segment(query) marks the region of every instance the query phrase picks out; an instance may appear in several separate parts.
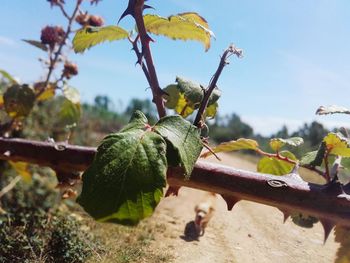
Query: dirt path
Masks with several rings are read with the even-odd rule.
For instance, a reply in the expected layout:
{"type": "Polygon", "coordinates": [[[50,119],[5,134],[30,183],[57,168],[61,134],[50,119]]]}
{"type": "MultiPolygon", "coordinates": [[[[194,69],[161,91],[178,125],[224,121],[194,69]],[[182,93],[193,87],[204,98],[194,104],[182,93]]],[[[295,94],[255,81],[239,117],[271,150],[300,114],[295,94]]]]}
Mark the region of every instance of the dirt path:
{"type": "MultiPolygon", "coordinates": [[[[156,250],[167,251],[174,256],[174,262],[189,263],[199,262],[204,263],[211,262],[226,263],[230,262],[245,263],[255,262],[264,263],[276,262],[280,263],[309,262],[328,263],[333,262],[338,246],[334,241],[333,232],[327,242],[323,246],[323,230],[319,222],[313,229],[306,229],[298,227],[292,223],[290,219],[283,225],[283,214],[274,208],[245,201],[240,201],[230,213],[226,209],[226,203],[218,196],[215,214],[208,226],[205,235],[194,241],[184,241],[184,229],[187,223],[194,219],[194,206],[206,197],[205,192],[187,188],[181,188],[178,197],[170,197],[163,200],[159,206],[154,216],[156,221],[164,224],[166,228],[164,232],[156,234],[156,239],[152,246],[156,250]]],[[[222,163],[244,169],[255,170],[255,166],[247,161],[235,158],[229,155],[222,155],[222,163]]],[[[216,161],[212,159],[208,161],[216,161]]]]}

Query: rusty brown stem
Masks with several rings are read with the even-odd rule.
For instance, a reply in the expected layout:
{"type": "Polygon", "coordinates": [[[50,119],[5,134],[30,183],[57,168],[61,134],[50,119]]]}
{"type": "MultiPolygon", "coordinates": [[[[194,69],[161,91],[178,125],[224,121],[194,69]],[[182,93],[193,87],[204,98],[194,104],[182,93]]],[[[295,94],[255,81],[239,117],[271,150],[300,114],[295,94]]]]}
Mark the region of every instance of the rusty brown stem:
{"type": "MultiPolygon", "coordinates": [[[[175,187],[185,186],[217,193],[238,200],[247,200],[264,204],[276,207],[285,211],[296,211],[322,218],[330,218],[335,222],[339,224],[350,226],[350,201],[345,198],[339,198],[338,196],[343,193],[342,188],[339,183],[333,183],[325,185],[319,185],[308,183],[294,175],[278,176],[240,170],[231,167],[215,164],[211,164],[200,161],[195,164],[190,180],[184,180],[181,172],[176,169],[169,169],[168,174],[168,182],[170,186],[175,187]],[[279,182],[279,184],[271,183],[273,182],[279,182]]],[[[0,138],[0,159],[16,161],[23,161],[51,167],[55,169],[63,170],[69,172],[84,171],[91,163],[96,152],[96,148],[70,145],[58,145],[53,143],[33,141],[21,139],[0,138]]]]}
{"type": "Polygon", "coordinates": [[[239,57],[241,56],[242,51],[237,49],[234,45],[230,45],[224,52],[220,60],[220,62],[218,67],[213,77],[210,82],[209,86],[204,91],[204,96],[199,108],[195,119],[193,124],[198,127],[202,127],[201,126],[200,124],[203,118],[203,115],[208,105],[209,99],[217,84],[217,82],[223,70],[223,69],[228,63],[227,59],[230,55],[235,54],[239,57]]]}
{"type": "Polygon", "coordinates": [[[144,56],[149,74],[149,80],[153,96],[153,101],[157,108],[159,118],[166,116],[166,112],[164,104],[163,96],[163,92],[160,87],[156,71],[154,64],[150,47],[149,43],[150,43],[151,39],[147,33],[144,22],[143,18],[144,0],[140,0],[135,3],[134,8],[134,17],[139,34],[140,39],[142,47],[142,55],[144,56]]]}

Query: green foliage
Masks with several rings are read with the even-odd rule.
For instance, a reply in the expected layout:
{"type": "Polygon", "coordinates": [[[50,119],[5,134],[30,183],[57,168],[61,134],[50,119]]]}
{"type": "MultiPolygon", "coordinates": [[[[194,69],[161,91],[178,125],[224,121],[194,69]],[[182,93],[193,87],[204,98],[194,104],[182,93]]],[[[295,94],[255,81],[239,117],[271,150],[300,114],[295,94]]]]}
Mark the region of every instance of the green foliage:
{"type": "Polygon", "coordinates": [[[98,148],[93,164],[83,173],[83,187],[82,192],[77,201],[83,206],[86,211],[99,221],[106,221],[127,224],[136,224],[142,219],[151,215],[154,209],[161,199],[166,182],[167,161],[180,165],[184,170],[184,174],[188,176],[201,150],[201,143],[197,129],[180,117],[172,116],[163,118],[152,128],[143,113],[136,111],[129,124],[118,133],[112,134],[106,137],[98,148]]]}
{"type": "Polygon", "coordinates": [[[177,15],[173,15],[166,18],[156,15],[151,15],[149,14],[144,16],[144,21],[146,29],[149,32],[158,35],[162,35],[173,39],[188,40],[195,40],[200,42],[204,44],[206,52],[210,47],[210,41],[214,34],[209,30],[209,26],[206,20],[198,14],[193,12],[183,13],[177,15]]]}
{"type": "Polygon", "coordinates": [[[35,95],[33,90],[27,85],[26,84],[22,85],[15,84],[11,86],[5,91],[5,92],[3,96],[5,109],[9,116],[13,118],[24,117],[28,115],[32,109],[34,105],[35,99],[35,95]]]}
{"type": "Polygon", "coordinates": [[[118,133],[107,136],[98,148],[98,151],[92,164],[83,175],[83,187],[82,192],[77,201],[83,206],[86,211],[96,219],[100,221],[105,221],[116,222],[124,224],[136,224],[141,219],[151,215],[154,209],[161,199],[166,182],[165,179],[167,167],[166,152],[166,144],[163,138],[159,135],[147,128],[147,118],[140,112],[136,112],[128,125],[118,133]]]}
{"type": "Polygon", "coordinates": [[[167,156],[169,164],[175,166],[179,166],[183,168],[185,177],[189,179],[195,163],[199,156],[202,149],[202,145],[198,129],[180,116],[168,116],[161,119],[154,127],[154,131],[158,133],[166,140],[167,144],[167,156]]]}
{"type": "Polygon", "coordinates": [[[309,152],[304,155],[300,162],[301,165],[310,165],[315,167],[316,166],[321,166],[324,160],[324,158],[326,151],[326,144],[322,142],[318,150],[316,151],[309,152]]]}
{"type": "MultiPolygon", "coordinates": [[[[58,207],[58,193],[54,188],[55,184],[49,172],[41,169],[41,173],[45,173],[45,178],[34,173],[32,183],[27,183],[21,182],[12,190],[2,197],[1,202],[1,206],[5,213],[0,215],[0,262],[84,262],[92,253],[92,249],[96,249],[96,245],[92,244],[93,238],[87,231],[82,229],[79,221],[74,217],[69,215],[69,212],[62,205],[58,207]]],[[[0,187],[3,188],[13,177],[13,171],[8,169],[2,169],[2,175],[0,178],[0,187]]]]}
{"type": "Polygon", "coordinates": [[[125,30],[120,27],[116,26],[107,26],[105,27],[85,27],[78,31],[75,36],[73,40],[73,48],[76,53],[81,53],[90,48],[94,46],[103,42],[110,41],[114,41],[124,39],[128,37],[129,33],[125,30]]]}
{"type": "Polygon", "coordinates": [[[326,146],[327,150],[329,154],[338,155],[344,157],[350,157],[350,143],[349,139],[345,137],[340,133],[329,133],[323,140],[326,146]]]}
{"type": "MultiPolygon", "coordinates": [[[[257,171],[262,173],[266,173],[276,175],[284,175],[290,173],[293,169],[295,165],[286,161],[278,159],[279,158],[273,157],[269,157],[265,156],[258,162],[257,171]]],[[[281,151],[280,154],[281,156],[286,157],[291,160],[298,160],[296,159],[295,155],[288,151],[281,151]]]]}
{"type": "Polygon", "coordinates": [[[58,117],[57,125],[59,125],[65,127],[69,126],[76,125],[80,119],[81,113],[81,111],[80,104],[75,104],[69,100],[68,99],[64,99],[59,112],[58,117]]]}
{"type": "MultiPolygon", "coordinates": [[[[172,84],[163,89],[168,94],[164,96],[166,100],[165,106],[169,109],[173,109],[184,118],[188,117],[191,114],[197,109],[199,108],[200,104],[203,99],[204,95],[204,91],[201,85],[178,77],[176,79],[177,84],[172,84]]],[[[215,88],[209,99],[208,106],[205,115],[212,118],[215,117],[217,110],[218,105],[217,102],[221,95],[221,91],[217,88],[215,88]]]]}

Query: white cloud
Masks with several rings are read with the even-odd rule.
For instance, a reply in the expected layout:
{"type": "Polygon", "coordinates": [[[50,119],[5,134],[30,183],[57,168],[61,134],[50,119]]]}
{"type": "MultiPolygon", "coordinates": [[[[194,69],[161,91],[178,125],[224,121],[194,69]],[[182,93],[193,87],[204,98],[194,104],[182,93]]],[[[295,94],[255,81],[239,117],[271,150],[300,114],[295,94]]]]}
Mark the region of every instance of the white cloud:
{"type": "Polygon", "coordinates": [[[0,36],[0,45],[12,46],[16,46],[17,45],[16,41],[15,41],[12,39],[4,36],[0,36]]]}

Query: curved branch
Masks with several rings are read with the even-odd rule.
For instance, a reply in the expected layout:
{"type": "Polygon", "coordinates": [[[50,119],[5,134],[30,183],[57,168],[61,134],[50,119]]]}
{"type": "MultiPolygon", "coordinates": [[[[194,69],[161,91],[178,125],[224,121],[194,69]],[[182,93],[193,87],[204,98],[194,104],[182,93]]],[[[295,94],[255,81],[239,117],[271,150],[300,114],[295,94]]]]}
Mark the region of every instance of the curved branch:
{"type": "MultiPolygon", "coordinates": [[[[334,223],[350,226],[350,200],[338,196],[344,193],[340,184],[335,183],[327,185],[318,185],[305,182],[300,179],[295,173],[287,176],[276,176],[240,170],[231,167],[197,161],[190,180],[185,180],[179,171],[175,168],[169,169],[168,174],[168,183],[175,188],[185,186],[218,193],[221,194],[228,203],[228,206],[233,206],[232,201],[247,200],[264,204],[276,207],[288,214],[295,211],[302,212],[320,218],[321,220],[330,220],[334,223]]],[[[16,139],[0,138],[0,159],[6,160],[21,161],[29,162],[71,172],[82,171],[86,169],[92,161],[96,152],[96,148],[70,145],[59,145],[52,143],[33,141],[21,139],[16,139]]]]}
{"type": "Polygon", "coordinates": [[[144,4],[144,0],[139,0],[134,5],[134,17],[139,34],[140,39],[142,46],[142,55],[144,56],[149,74],[149,80],[153,96],[153,101],[156,105],[159,117],[161,118],[166,116],[166,112],[162,95],[163,95],[163,91],[160,87],[156,71],[154,64],[150,47],[149,43],[151,39],[147,33],[144,22],[143,17],[144,4]]]}

